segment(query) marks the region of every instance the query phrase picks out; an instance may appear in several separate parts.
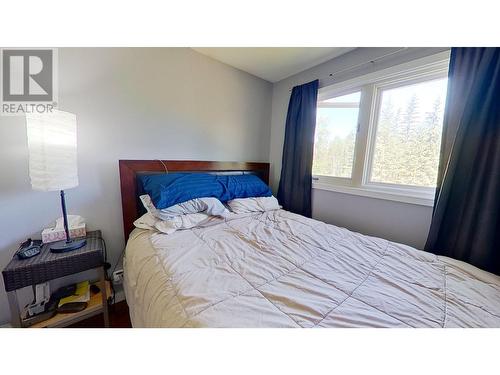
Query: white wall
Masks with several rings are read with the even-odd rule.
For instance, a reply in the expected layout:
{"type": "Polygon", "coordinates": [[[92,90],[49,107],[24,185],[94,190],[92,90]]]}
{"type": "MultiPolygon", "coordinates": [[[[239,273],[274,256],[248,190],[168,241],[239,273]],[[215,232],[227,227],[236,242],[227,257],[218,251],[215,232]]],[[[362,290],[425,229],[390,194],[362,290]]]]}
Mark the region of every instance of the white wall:
{"type": "Polygon", "coordinates": [[[411,204],[334,192],[317,189],[313,189],[313,217],[319,220],[356,231],[365,234],[388,239],[396,242],[403,243],[422,249],[428,234],[432,212],[432,207],[411,204]]]}
{"type": "MultiPolygon", "coordinates": [[[[422,206],[372,198],[363,197],[322,190],[313,189],[313,217],[323,221],[366,234],[382,237],[419,248],[423,248],[426,239],[432,212],[432,207],[422,206]]],[[[270,148],[271,178],[274,191],[277,191],[279,182],[286,115],[290,93],[290,89],[294,86],[320,78],[320,87],[336,82],[342,81],[378,70],[443,51],[447,48],[410,48],[393,55],[383,60],[335,76],[335,82],[328,78],[330,74],[369,61],[398,50],[398,48],[359,48],[353,51],[281,81],[273,85],[273,96],[271,126],[271,144],[270,148]]]]}
{"type": "MultiPolygon", "coordinates": [[[[67,203],[70,214],[79,214],[86,218],[89,229],[102,229],[113,265],[124,247],[118,167],[118,159],[188,159],[242,161],[268,161],[272,87],[270,83],[218,62],[186,48],[74,49],[60,48],[59,53],[59,108],[78,114],[78,127],[79,187],[67,191],[67,203]]],[[[23,117],[0,117],[0,270],[8,263],[19,242],[29,236],[35,236],[60,215],[59,192],[43,193],[31,190],[28,173],[28,155],[25,123],[23,117]]],[[[0,283],[0,323],[9,320],[9,312],[2,279],[0,283]]]]}

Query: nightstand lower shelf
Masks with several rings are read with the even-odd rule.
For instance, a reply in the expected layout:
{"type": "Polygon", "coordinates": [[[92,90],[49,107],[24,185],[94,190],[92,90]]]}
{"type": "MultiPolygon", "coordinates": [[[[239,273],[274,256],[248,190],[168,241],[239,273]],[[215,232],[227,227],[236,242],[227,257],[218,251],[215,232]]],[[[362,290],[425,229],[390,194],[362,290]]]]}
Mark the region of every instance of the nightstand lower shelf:
{"type": "MultiPolygon", "coordinates": [[[[63,314],[59,313],[51,318],[33,325],[29,328],[60,328],[65,327],[98,314],[100,313],[104,313],[103,299],[102,290],[99,293],[92,295],[89,301],[87,308],[79,312],[67,314],[63,314]]],[[[110,282],[106,281],[106,297],[110,297],[111,293],[110,282]]]]}

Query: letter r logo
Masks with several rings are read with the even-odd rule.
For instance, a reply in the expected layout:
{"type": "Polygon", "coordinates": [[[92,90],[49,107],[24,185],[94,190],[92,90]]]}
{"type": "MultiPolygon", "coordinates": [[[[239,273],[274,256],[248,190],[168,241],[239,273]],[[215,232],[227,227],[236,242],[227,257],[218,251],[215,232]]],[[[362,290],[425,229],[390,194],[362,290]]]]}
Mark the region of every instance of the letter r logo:
{"type": "Polygon", "coordinates": [[[2,49],[2,97],[4,102],[44,102],[53,100],[53,51],[49,49],[31,50],[7,49],[2,49]]]}

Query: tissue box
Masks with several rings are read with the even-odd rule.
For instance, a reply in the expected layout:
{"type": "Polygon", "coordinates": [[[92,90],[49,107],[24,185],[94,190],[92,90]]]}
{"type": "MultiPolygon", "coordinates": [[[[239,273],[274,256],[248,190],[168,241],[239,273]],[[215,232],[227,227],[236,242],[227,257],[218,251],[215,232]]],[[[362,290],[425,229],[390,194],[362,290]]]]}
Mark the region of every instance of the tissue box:
{"type": "MultiPolygon", "coordinates": [[[[66,235],[64,229],[54,228],[46,228],[41,232],[42,238],[42,243],[49,243],[64,240],[66,240],[66,235]]],[[[71,238],[82,237],[86,236],[86,228],[85,224],[80,224],[69,229],[70,236],[71,238]]]]}

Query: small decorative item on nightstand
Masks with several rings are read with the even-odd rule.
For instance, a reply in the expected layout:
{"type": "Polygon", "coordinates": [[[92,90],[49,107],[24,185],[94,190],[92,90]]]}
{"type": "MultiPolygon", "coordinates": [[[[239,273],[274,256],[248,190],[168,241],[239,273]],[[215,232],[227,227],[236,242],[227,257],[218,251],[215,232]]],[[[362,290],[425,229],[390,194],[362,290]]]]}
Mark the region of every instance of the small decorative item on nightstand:
{"type": "Polygon", "coordinates": [[[53,243],[50,247],[51,252],[60,253],[75,250],[85,246],[85,239],[73,240],[70,235],[67,216],[64,190],[78,186],[77,163],[77,149],[76,114],[54,110],[52,113],[36,114],[26,114],[28,144],[29,152],[29,168],[31,184],[34,190],[49,191],[60,191],[61,202],[65,235],[65,240],[53,243]]]}
{"type": "MultiPolygon", "coordinates": [[[[43,243],[49,243],[57,241],[61,241],[66,239],[64,224],[64,219],[59,217],[56,221],[55,227],[49,228],[45,228],[41,233],[43,243]]],[[[71,238],[80,237],[84,237],[86,234],[86,227],[84,219],[78,215],[67,215],[67,219],[70,236],[71,238]]]]}

